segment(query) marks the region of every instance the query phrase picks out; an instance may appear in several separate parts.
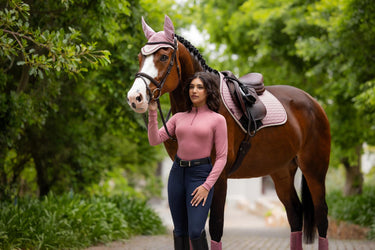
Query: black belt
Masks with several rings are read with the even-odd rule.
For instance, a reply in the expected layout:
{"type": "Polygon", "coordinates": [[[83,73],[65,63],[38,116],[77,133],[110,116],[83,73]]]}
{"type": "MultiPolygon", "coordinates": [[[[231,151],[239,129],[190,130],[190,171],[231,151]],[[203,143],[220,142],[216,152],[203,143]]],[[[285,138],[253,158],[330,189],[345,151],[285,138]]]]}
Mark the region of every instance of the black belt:
{"type": "Polygon", "coordinates": [[[190,167],[197,166],[205,164],[210,164],[211,162],[210,157],[203,158],[199,159],[193,160],[188,161],[182,160],[177,156],[176,155],[175,160],[179,166],[184,167],[190,167]]]}

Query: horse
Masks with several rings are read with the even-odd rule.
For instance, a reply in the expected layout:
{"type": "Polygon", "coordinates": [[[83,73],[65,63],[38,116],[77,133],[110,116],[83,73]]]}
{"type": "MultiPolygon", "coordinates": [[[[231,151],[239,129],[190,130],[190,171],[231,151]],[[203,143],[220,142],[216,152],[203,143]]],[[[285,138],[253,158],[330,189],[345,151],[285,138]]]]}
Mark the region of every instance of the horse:
{"type": "MultiPolygon", "coordinates": [[[[238,168],[234,170],[234,165],[241,142],[248,136],[230,114],[222,102],[219,111],[226,119],[228,131],[228,153],[226,166],[214,186],[214,194],[209,216],[209,231],[211,238],[211,244],[220,243],[216,249],[221,249],[221,239],[223,234],[224,212],[227,190],[227,178],[251,178],[269,175],[273,180],[277,196],[285,208],[291,231],[290,238],[290,249],[302,249],[302,238],[307,245],[313,243],[318,231],[319,239],[319,249],[328,249],[327,231],[328,227],[328,209],[325,198],[325,180],[328,169],[330,156],[331,139],[329,122],[323,109],[317,101],[307,93],[300,89],[286,85],[274,85],[264,87],[281,102],[287,114],[287,121],[282,125],[267,127],[260,130],[251,138],[251,147],[244,157],[242,162],[238,168]],[[302,171],[301,200],[298,195],[294,185],[295,174],[298,168],[302,171]]],[[[139,71],[136,75],[134,82],[127,95],[129,105],[136,113],[146,113],[150,99],[158,100],[161,95],[168,93],[171,107],[172,114],[186,111],[183,89],[189,79],[195,72],[202,71],[210,72],[217,77],[218,85],[220,73],[208,66],[199,51],[188,41],[175,33],[173,23],[169,17],[165,15],[164,30],[156,32],[142,19],[142,25],[144,33],[148,41],[139,54],[139,71]]],[[[163,143],[169,155],[173,161],[177,151],[177,142],[172,138],[163,143]]]]}

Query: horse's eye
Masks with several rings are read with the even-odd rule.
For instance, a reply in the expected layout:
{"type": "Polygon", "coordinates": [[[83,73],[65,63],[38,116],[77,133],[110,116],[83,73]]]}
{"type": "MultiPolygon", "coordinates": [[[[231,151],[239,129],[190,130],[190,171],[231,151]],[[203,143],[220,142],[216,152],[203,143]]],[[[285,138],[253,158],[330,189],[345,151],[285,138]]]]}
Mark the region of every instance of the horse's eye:
{"type": "Polygon", "coordinates": [[[168,60],[168,56],[167,55],[163,55],[160,57],[160,61],[167,61],[168,60]]]}

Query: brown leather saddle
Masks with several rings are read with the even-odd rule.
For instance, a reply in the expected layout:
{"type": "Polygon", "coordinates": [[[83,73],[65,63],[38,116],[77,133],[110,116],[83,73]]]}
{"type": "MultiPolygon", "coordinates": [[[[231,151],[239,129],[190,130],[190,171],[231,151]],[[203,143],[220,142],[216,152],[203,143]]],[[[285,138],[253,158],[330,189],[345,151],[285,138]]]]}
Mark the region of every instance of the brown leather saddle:
{"type": "Polygon", "coordinates": [[[250,73],[238,78],[230,71],[223,71],[222,74],[223,74],[229,89],[229,91],[235,104],[241,109],[244,115],[242,117],[239,121],[243,126],[244,128],[248,128],[247,130],[250,136],[254,136],[256,131],[262,124],[261,120],[266,116],[267,111],[265,106],[259,99],[258,95],[262,95],[265,90],[263,80],[262,74],[258,73],[250,73]]]}

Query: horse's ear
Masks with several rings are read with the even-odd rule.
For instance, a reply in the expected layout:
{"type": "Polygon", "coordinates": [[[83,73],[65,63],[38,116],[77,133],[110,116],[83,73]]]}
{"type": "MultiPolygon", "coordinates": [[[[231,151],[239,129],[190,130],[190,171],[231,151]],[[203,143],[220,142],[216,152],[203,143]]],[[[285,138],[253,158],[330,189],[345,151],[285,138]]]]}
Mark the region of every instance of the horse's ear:
{"type": "Polygon", "coordinates": [[[148,40],[152,37],[151,36],[155,34],[156,33],[150,26],[149,27],[142,16],[142,27],[145,35],[148,40]]]}
{"type": "Polygon", "coordinates": [[[173,42],[174,40],[174,27],[172,22],[170,18],[166,15],[165,14],[164,31],[164,32],[167,38],[168,39],[173,42]]]}

